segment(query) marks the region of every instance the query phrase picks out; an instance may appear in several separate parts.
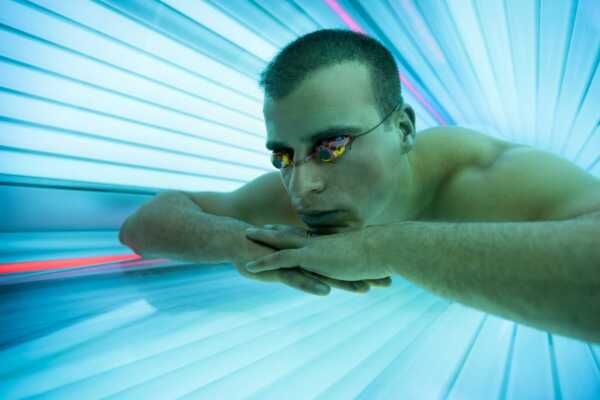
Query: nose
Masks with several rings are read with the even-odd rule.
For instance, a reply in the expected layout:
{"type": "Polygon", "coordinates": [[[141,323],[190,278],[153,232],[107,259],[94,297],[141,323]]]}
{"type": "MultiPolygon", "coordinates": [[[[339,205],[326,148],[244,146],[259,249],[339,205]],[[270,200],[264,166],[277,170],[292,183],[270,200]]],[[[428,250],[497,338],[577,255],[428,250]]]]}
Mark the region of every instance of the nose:
{"type": "Polygon", "coordinates": [[[315,194],[322,192],[324,187],[323,172],[319,165],[316,165],[312,160],[298,166],[294,166],[289,174],[288,189],[292,198],[301,199],[305,199],[309,198],[315,194]]]}

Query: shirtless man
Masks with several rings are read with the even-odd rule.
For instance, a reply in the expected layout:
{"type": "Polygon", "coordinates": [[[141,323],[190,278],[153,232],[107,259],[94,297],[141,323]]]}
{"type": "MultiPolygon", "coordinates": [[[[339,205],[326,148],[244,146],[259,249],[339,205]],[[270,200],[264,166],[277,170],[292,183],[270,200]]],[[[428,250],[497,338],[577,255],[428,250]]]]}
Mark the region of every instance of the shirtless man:
{"type": "Polygon", "coordinates": [[[266,173],[231,193],[165,191],[137,210],[122,226],[119,240],[143,256],[174,258],[200,263],[232,262],[243,276],[263,281],[280,282],[312,294],[327,294],[332,287],[364,293],[372,285],[387,286],[395,273],[438,295],[528,325],[587,340],[600,341],[600,181],[562,158],[525,146],[499,140],[473,130],[446,126],[416,132],[414,110],[402,100],[397,66],[391,54],[375,40],[349,31],[321,30],[301,37],[284,48],[262,74],[261,84],[265,89],[264,114],[267,130],[267,148],[273,151],[272,162],[278,171],[266,173]],[[327,251],[312,255],[312,264],[284,258],[282,249],[315,249],[316,240],[329,240],[327,251]],[[260,272],[246,268],[246,262],[276,255],[260,272]],[[277,229],[248,237],[246,227],[278,224],[277,229]],[[369,267],[358,268],[362,249],[370,250],[369,267]],[[342,260],[336,266],[331,257],[342,260]]]}

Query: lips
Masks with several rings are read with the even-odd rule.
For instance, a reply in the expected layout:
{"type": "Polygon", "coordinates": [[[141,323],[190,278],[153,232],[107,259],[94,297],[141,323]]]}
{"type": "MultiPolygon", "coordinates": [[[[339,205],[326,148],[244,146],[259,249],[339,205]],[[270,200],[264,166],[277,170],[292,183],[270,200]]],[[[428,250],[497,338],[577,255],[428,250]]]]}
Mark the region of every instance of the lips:
{"type": "Polygon", "coordinates": [[[306,224],[310,226],[327,227],[331,227],[340,226],[335,223],[339,220],[339,210],[332,210],[334,211],[323,212],[319,213],[307,214],[300,213],[300,217],[306,224]]]}

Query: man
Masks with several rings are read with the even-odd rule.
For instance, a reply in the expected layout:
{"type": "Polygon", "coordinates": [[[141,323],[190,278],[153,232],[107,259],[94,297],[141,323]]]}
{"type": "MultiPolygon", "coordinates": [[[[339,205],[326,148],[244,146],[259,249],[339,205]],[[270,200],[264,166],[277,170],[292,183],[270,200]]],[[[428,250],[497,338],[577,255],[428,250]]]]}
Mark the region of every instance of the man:
{"type": "Polygon", "coordinates": [[[178,258],[198,262],[233,262],[243,276],[264,281],[278,281],[310,293],[327,294],[331,287],[364,292],[372,285],[389,286],[390,276],[399,275],[443,297],[535,327],[588,340],[600,341],[600,181],[564,159],[529,147],[498,140],[474,131],[450,126],[415,132],[415,112],[402,100],[397,65],[387,49],[369,37],[343,30],[321,30],[301,37],[284,48],[262,73],[261,85],[265,88],[264,114],[267,130],[267,148],[273,151],[272,162],[277,171],[263,175],[232,193],[202,192],[164,192],[142,207],[123,224],[120,240],[142,255],[178,258]],[[245,233],[247,227],[277,224],[274,228],[245,233]]]}

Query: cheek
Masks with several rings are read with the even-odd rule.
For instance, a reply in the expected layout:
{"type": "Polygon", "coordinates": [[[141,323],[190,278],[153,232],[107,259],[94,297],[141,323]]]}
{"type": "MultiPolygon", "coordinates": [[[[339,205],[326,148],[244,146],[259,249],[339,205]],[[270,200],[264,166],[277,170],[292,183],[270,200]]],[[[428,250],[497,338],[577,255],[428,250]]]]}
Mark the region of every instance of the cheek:
{"type": "Polygon", "coordinates": [[[386,179],[388,173],[389,173],[386,161],[382,155],[375,152],[372,153],[363,158],[358,162],[356,167],[359,172],[361,179],[365,186],[376,186],[386,179]]]}
{"type": "Polygon", "coordinates": [[[364,208],[377,207],[378,202],[382,200],[381,196],[388,192],[387,187],[387,180],[390,178],[386,175],[391,171],[387,171],[384,162],[380,159],[371,156],[369,159],[354,163],[352,167],[348,170],[346,178],[352,187],[348,189],[352,196],[352,201],[357,207],[364,208]]]}
{"type": "Polygon", "coordinates": [[[367,166],[364,167],[364,185],[366,204],[363,205],[368,208],[369,215],[379,214],[385,207],[389,200],[390,195],[393,190],[393,185],[392,185],[394,170],[387,165],[385,161],[380,158],[376,158],[367,166]]]}

